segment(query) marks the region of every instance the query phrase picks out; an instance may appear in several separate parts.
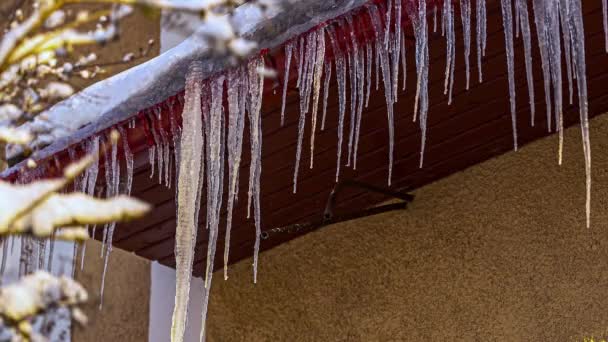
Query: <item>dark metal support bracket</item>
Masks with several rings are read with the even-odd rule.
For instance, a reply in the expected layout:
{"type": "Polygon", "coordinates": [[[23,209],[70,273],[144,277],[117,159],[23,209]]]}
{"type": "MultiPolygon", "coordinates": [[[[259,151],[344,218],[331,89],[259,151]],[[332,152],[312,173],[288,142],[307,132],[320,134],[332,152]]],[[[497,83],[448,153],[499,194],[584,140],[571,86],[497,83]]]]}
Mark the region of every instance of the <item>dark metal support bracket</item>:
{"type": "Polygon", "coordinates": [[[319,220],[303,223],[298,223],[286,226],[278,227],[263,231],[260,236],[264,241],[277,235],[284,234],[293,234],[314,231],[326,226],[338,223],[397,210],[403,210],[407,208],[407,204],[413,201],[414,196],[407,193],[398,192],[364,183],[351,180],[345,180],[337,183],[329,194],[322,218],[319,220]],[[370,192],[382,194],[396,199],[400,199],[400,202],[383,205],[345,214],[335,214],[334,210],[337,202],[338,196],[344,188],[356,188],[366,190],[370,192]]]}

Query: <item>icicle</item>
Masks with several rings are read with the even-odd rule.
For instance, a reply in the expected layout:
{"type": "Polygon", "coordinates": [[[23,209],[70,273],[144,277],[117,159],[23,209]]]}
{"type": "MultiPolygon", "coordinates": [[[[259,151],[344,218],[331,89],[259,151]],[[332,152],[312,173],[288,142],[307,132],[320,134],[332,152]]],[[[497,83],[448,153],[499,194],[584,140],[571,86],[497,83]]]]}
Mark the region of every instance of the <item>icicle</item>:
{"type": "Polygon", "coordinates": [[[520,16],[516,16],[516,20],[519,24],[518,25],[521,29],[522,37],[524,45],[525,63],[528,88],[531,119],[531,126],[534,126],[535,122],[535,100],[534,85],[533,72],[532,57],[531,36],[529,18],[529,14],[526,0],[516,0],[516,7],[520,16]]]}
{"type": "MultiPolygon", "coordinates": [[[[112,170],[110,164],[109,144],[110,144],[109,139],[104,142],[103,150],[104,156],[105,185],[106,197],[107,199],[113,196],[112,170]]],[[[105,224],[103,228],[102,240],[102,244],[100,253],[100,257],[103,257],[106,249],[107,237],[109,224],[105,224]]]]}
{"type": "Polygon", "coordinates": [[[242,146],[245,118],[245,111],[246,103],[241,102],[240,92],[247,91],[247,71],[243,66],[229,72],[227,89],[228,93],[228,106],[229,114],[228,119],[227,140],[229,180],[228,191],[227,214],[224,255],[224,279],[228,279],[228,269],[230,242],[234,202],[236,198],[238,189],[238,181],[242,150],[242,146]]]}
{"type": "Polygon", "coordinates": [[[0,249],[2,252],[0,266],[0,285],[2,282],[5,271],[8,257],[8,249],[9,251],[8,241],[9,237],[2,237],[4,238],[0,238],[0,249]]]}
{"type": "MultiPolygon", "coordinates": [[[[428,84],[429,62],[428,37],[428,26],[426,18],[426,1],[420,0],[417,9],[412,3],[408,3],[407,11],[414,28],[414,32],[416,40],[416,59],[417,77],[418,75],[414,112],[414,121],[419,110],[419,122],[421,130],[421,138],[420,161],[419,166],[422,167],[424,162],[424,154],[426,143],[426,136],[428,109],[428,84]]],[[[445,15],[444,22],[448,19],[445,15]]]]}
{"type": "Polygon", "coordinates": [[[313,94],[312,113],[311,136],[310,145],[311,149],[310,156],[310,167],[312,170],[314,163],[314,155],[315,137],[317,122],[317,117],[320,94],[321,86],[321,80],[324,68],[325,52],[325,34],[324,30],[320,30],[316,31],[317,41],[315,61],[313,65],[314,69],[313,82],[313,94]]]}
{"type": "MultiPolygon", "coordinates": [[[[359,62],[358,53],[358,44],[356,38],[352,21],[352,17],[347,17],[347,28],[350,34],[351,48],[347,50],[347,56],[349,63],[349,73],[351,89],[350,117],[349,126],[349,134],[348,147],[347,162],[346,166],[351,166],[354,143],[355,126],[357,121],[357,109],[358,93],[357,91],[358,87],[357,80],[358,60],[359,62]]],[[[388,48],[389,40],[387,33],[385,43],[388,48]]],[[[389,72],[389,79],[391,76],[389,72]]],[[[390,13],[390,6],[389,11],[390,13]]]]}
{"type": "MultiPolygon", "coordinates": [[[[335,59],[336,73],[336,77],[338,85],[339,111],[337,133],[338,137],[337,150],[336,182],[338,182],[340,172],[342,151],[344,119],[346,108],[346,67],[343,53],[337,40],[335,30],[331,25],[326,28],[329,35],[335,59]]],[[[377,72],[377,80],[380,77],[377,72]]],[[[377,52],[377,59],[380,52],[377,52]]]]}
{"type": "Polygon", "coordinates": [[[603,18],[603,23],[605,34],[605,45],[606,51],[608,54],[608,0],[602,0],[603,18]]]}
{"type": "MultiPolygon", "coordinates": [[[[314,32],[307,36],[305,48],[305,58],[306,62],[303,64],[302,77],[299,88],[300,94],[300,113],[298,125],[298,135],[296,157],[293,180],[293,192],[296,193],[297,189],[297,185],[304,133],[305,128],[306,116],[308,112],[310,94],[313,83],[316,52],[316,46],[317,42],[316,35],[314,32]]],[[[304,48],[304,43],[301,47],[304,48]]]]}
{"type": "Polygon", "coordinates": [[[463,25],[464,47],[464,54],[466,73],[466,90],[470,89],[469,88],[470,82],[470,56],[471,34],[471,7],[470,0],[461,0],[460,4],[462,25],[463,25]]]}
{"type": "Polygon", "coordinates": [[[303,75],[302,72],[303,72],[304,60],[305,44],[305,40],[303,36],[299,38],[298,53],[298,76],[297,80],[296,87],[299,88],[302,80],[303,75]]]}
{"type": "MultiPolygon", "coordinates": [[[[355,136],[353,156],[353,169],[357,170],[357,161],[360,132],[363,111],[365,88],[365,81],[364,50],[360,46],[357,55],[359,59],[357,64],[357,68],[358,68],[356,72],[358,80],[357,84],[358,86],[357,92],[358,90],[357,115],[357,120],[355,126],[355,136]]],[[[398,63],[397,68],[398,70],[398,63]]]]}
{"type": "Polygon", "coordinates": [[[437,13],[438,11],[436,3],[434,6],[433,15],[433,32],[436,33],[437,31],[437,13]]]}
{"type": "Polygon", "coordinates": [[[156,157],[155,154],[156,150],[156,146],[150,146],[148,149],[148,153],[150,169],[151,169],[150,174],[150,179],[154,178],[155,170],[156,157]]]}
{"type": "Polygon", "coordinates": [[[366,70],[365,68],[366,74],[365,78],[366,80],[366,85],[365,104],[366,109],[369,104],[369,99],[370,99],[372,79],[373,57],[373,46],[371,42],[367,42],[366,45],[366,70]]]}
{"type": "MultiPolygon", "coordinates": [[[[209,232],[206,264],[205,281],[205,291],[203,304],[202,325],[204,328],[208,302],[212,279],[214,262],[219,228],[220,212],[223,194],[223,172],[225,141],[223,118],[223,105],[222,107],[225,76],[220,76],[211,81],[211,106],[208,115],[204,115],[206,136],[207,166],[207,221],[206,225],[209,232]]],[[[201,332],[201,342],[205,333],[201,332]]]]}
{"type": "Polygon", "coordinates": [[[387,106],[387,112],[389,136],[389,162],[388,183],[390,187],[392,177],[393,158],[394,142],[393,103],[392,95],[393,93],[391,88],[392,84],[389,61],[389,57],[386,49],[383,49],[378,38],[382,31],[381,20],[378,9],[375,5],[370,5],[368,8],[369,13],[373,26],[377,41],[376,50],[379,55],[380,53],[380,60],[385,89],[385,98],[387,106]]]}
{"type": "Polygon", "coordinates": [[[550,53],[549,58],[553,88],[554,109],[556,129],[558,131],[559,139],[558,163],[561,165],[563,146],[563,110],[562,101],[563,103],[562,87],[561,46],[561,42],[559,12],[559,1],[546,2],[545,13],[548,33],[549,49],[550,53]]]}
{"type": "Polygon", "coordinates": [[[403,72],[403,81],[402,90],[404,91],[406,90],[407,82],[407,66],[406,45],[406,39],[405,34],[402,30],[401,35],[401,61],[403,72]]]}
{"type": "Polygon", "coordinates": [[[569,104],[572,105],[573,103],[573,98],[574,94],[573,89],[573,77],[572,56],[570,40],[567,18],[567,0],[560,0],[560,20],[562,28],[564,48],[564,54],[566,62],[566,71],[568,79],[569,97],[569,104]]]}
{"type": "MultiPolygon", "coordinates": [[[[107,236],[105,240],[106,245],[106,249],[100,292],[100,303],[99,307],[101,311],[103,305],[103,301],[105,286],[105,280],[108,269],[109,260],[113,247],[113,236],[116,225],[115,221],[107,226],[107,236]]],[[[112,173],[111,183],[106,186],[111,187],[111,196],[115,196],[119,193],[120,177],[120,164],[117,155],[118,147],[116,142],[112,141],[111,161],[112,173]]],[[[106,230],[104,227],[104,235],[106,230]]]]}
{"type": "Polygon", "coordinates": [[[401,32],[401,19],[402,11],[401,0],[394,0],[395,4],[395,25],[391,49],[390,51],[392,64],[392,78],[393,102],[397,103],[398,99],[398,83],[399,67],[401,48],[402,43],[401,41],[402,37],[401,32]]]}
{"type": "Polygon", "coordinates": [[[283,84],[282,102],[281,113],[281,126],[284,126],[284,118],[286,102],[287,89],[288,85],[290,68],[291,66],[291,62],[293,51],[294,45],[293,47],[293,42],[288,42],[285,47],[285,66],[283,84]]]}
{"type": "Polygon", "coordinates": [[[516,109],[515,77],[514,72],[514,58],[513,35],[513,23],[512,4],[511,0],[501,0],[501,7],[503,19],[503,25],[505,37],[505,41],[507,61],[509,85],[510,101],[513,136],[514,150],[518,151],[517,132],[516,109]]]}
{"type": "Polygon", "coordinates": [[[577,86],[581,127],[584,153],[585,159],[586,183],[586,219],[587,227],[590,228],[591,198],[591,150],[589,132],[588,102],[585,51],[585,37],[583,21],[583,15],[580,0],[569,0],[568,13],[568,19],[572,51],[574,58],[575,74],[577,82],[577,86]]]}
{"type": "Polygon", "coordinates": [[[455,44],[454,9],[451,1],[445,1],[443,10],[446,24],[446,64],[444,88],[444,94],[448,96],[448,105],[450,105],[452,101],[452,96],[454,80],[455,60],[456,57],[455,52],[455,44]]]}
{"type": "Polygon", "coordinates": [[[185,102],[182,115],[183,126],[181,135],[180,166],[177,180],[178,198],[178,212],[176,226],[175,248],[176,266],[176,292],[175,303],[172,321],[171,342],[183,341],[186,322],[195,246],[197,238],[198,218],[196,205],[198,202],[200,183],[204,181],[200,177],[202,167],[204,142],[201,103],[202,64],[198,62],[193,62],[190,67],[186,81],[185,102]]]}
{"type": "Polygon", "coordinates": [[[121,136],[121,140],[123,144],[124,157],[126,162],[127,172],[127,178],[125,188],[122,193],[129,195],[131,194],[132,184],[133,180],[133,176],[134,162],[133,155],[129,146],[128,140],[128,136],[126,130],[120,125],[118,129],[121,136]]]}
{"type": "Polygon", "coordinates": [[[549,58],[550,53],[549,50],[549,40],[545,22],[545,13],[543,0],[534,0],[533,5],[534,15],[537,32],[538,42],[541,59],[541,64],[543,72],[544,91],[545,93],[546,110],[547,128],[550,133],[552,129],[551,100],[551,72],[549,58]]]}
{"type": "Polygon", "coordinates": [[[249,188],[249,201],[248,208],[250,208],[251,199],[253,199],[254,211],[254,217],[256,229],[256,237],[254,249],[253,278],[255,284],[257,281],[258,265],[260,241],[261,230],[260,203],[260,181],[262,168],[261,163],[262,135],[261,109],[264,79],[256,70],[264,64],[262,57],[250,62],[248,66],[249,76],[249,116],[250,128],[251,150],[250,177],[249,188]]]}
{"type": "MultiPolygon", "coordinates": [[[[327,66],[325,70],[324,86],[323,105],[323,110],[321,126],[321,131],[325,130],[325,126],[327,110],[329,90],[330,82],[331,82],[332,70],[332,66],[331,61],[324,61],[327,66]]],[[[370,75],[369,84],[371,84],[371,73],[370,75]]]]}
{"type": "Polygon", "coordinates": [[[487,32],[486,9],[486,4],[485,0],[477,0],[476,5],[476,15],[477,51],[477,59],[479,79],[480,84],[483,80],[482,65],[482,56],[485,56],[486,44],[487,32]]]}

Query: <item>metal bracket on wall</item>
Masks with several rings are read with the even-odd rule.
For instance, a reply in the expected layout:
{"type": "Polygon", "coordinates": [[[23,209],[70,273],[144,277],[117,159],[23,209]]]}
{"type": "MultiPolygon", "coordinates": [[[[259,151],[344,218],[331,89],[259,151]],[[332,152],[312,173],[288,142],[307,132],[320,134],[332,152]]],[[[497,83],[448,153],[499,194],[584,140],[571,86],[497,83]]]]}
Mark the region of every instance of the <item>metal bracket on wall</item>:
{"type": "Polygon", "coordinates": [[[261,239],[266,240],[281,234],[293,234],[314,231],[326,226],[337,223],[344,222],[360,218],[397,210],[402,210],[407,208],[407,204],[413,201],[414,196],[407,193],[398,192],[364,183],[351,180],[345,180],[337,183],[329,194],[322,218],[322,219],[315,221],[303,223],[298,223],[266,230],[261,233],[261,239]],[[384,195],[388,197],[401,200],[400,202],[377,206],[349,213],[341,214],[335,214],[334,211],[337,201],[338,195],[344,188],[354,188],[367,190],[367,191],[384,195]]]}

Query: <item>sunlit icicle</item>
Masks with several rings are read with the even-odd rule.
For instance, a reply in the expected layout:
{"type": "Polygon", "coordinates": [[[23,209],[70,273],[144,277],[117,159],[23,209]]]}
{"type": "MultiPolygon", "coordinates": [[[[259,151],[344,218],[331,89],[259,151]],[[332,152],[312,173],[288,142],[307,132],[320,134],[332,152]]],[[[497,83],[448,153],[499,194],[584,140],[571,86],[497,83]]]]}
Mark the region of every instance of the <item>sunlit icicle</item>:
{"type": "Polygon", "coordinates": [[[283,82],[282,102],[281,113],[281,126],[284,126],[285,110],[286,105],[287,91],[289,79],[289,75],[291,64],[292,54],[293,56],[294,42],[290,42],[285,45],[285,66],[283,82]]]}
{"type": "MultiPolygon", "coordinates": [[[[116,224],[117,223],[113,222],[107,226],[106,249],[104,260],[104,265],[102,274],[102,278],[100,290],[100,303],[99,308],[101,309],[103,305],[104,292],[105,288],[105,281],[108,270],[109,259],[113,248],[113,237],[116,224]]],[[[117,143],[113,141],[111,146],[111,175],[112,173],[111,184],[106,185],[112,188],[111,192],[111,196],[115,196],[119,194],[120,176],[120,163],[117,155],[118,149],[117,143]]]]}
{"type": "MultiPolygon", "coordinates": [[[[343,139],[343,130],[346,107],[346,69],[343,51],[341,49],[337,40],[335,30],[332,26],[328,26],[326,29],[329,35],[335,60],[336,72],[336,77],[338,85],[338,96],[339,104],[338,123],[337,134],[338,138],[337,149],[336,178],[336,182],[338,182],[340,173],[343,139]]],[[[377,78],[381,77],[377,73],[377,78]]]]}
{"type": "Polygon", "coordinates": [[[487,32],[486,9],[486,4],[485,0],[477,0],[476,5],[476,18],[477,52],[477,59],[479,80],[480,84],[483,80],[482,63],[482,58],[485,54],[487,38],[487,32]]]}
{"type": "Polygon", "coordinates": [[[517,12],[519,16],[515,18],[519,25],[521,32],[524,45],[524,49],[526,73],[529,97],[530,111],[531,126],[534,126],[535,122],[535,103],[534,82],[533,75],[532,54],[531,37],[528,6],[526,0],[516,0],[515,7],[519,9],[517,12]]]}
{"type": "Polygon", "coordinates": [[[204,142],[201,104],[202,86],[202,63],[194,62],[190,66],[186,80],[185,89],[185,101],[182,116],[183,125],[180,143],[180,163],[177,181],[177,189],[178,201],[175,243],[176,271],[176,290],[175,303],[172,320],[171,341],[176,342],[182,342],[184,338],[194,257],[194,249],[197,238],[198,218],[198,212],[197,203],[199,203],[201,176],[202,162],[204,158],[204,142]]]}
{"type": "Polygon", "coordinates": [[[514,54],[513,31],[513,21],[512,4],[511,0],[501,0],[501,7],[503,19],[503,26],[505,38],[505,43],[507,60],[508,76],[509,84],[510,104],[513,138],[514,150],[518,151],[517,125],[516,110],[516,93],[515,86],[514,63],[514,54]]]}
{"type": "Polygon", "coordinates": [[[246,67],[240,67],[229,72],[227,85],[228,99],[228,117],[227,138],[228,172],[229,181],[228,188],[227,215],[224,254],[224,279],[228,279],[228,267],[232,220],[234,204],[237,195],[238,187],[238,180],[241,161],[243,136],[245,120],[245,112],[244,108],[247,104],[242,102],[240,94],[243,88],[247,91],[248,82],[247,81],[248,74],[246,67]]]}
{"type": "MultiPolygon", "coordinates": [[[[559,1],[545,1],[545,20],[548,34],[549,52],[549,59],[553,92],[555,123],[559,138],[558,157],[558,162],[561,166],[563,152],[563,120],[562,69],[562,62],[561,58],[562,54],[560,28],[561,22],[559,18],[559,1]]],[[[566,11],[564,14],[567,15],[566,11]]]]}
{"type": "Polygon", "coordinates": [[[299,88],[302,80],[303,74],[302,75],[303,70],[303,66],[305,61],[304,59],[305,47],[306,42],[304,37],[302,35],[299,39],[298,48],[298,76],[297,80],[296,87],[299,88]]]}
{"type": "Polygon", "coordinates": [[[446,64],[444,88],[444,94],[448,96],[448,105],[450,105],[452,101],[452,96],[454,80],[453,81],[454,74],[456,53],[455,55],[455,37],[454,8],[451,1],[444,1],[443,14],[445,19],[446,27],[446,64]]]}
{"type": "Polygon", "coordinates": [[[253,279],[255,284],[257,281],[260,240],[261,230],[260,183],[262,168],[261,162],[262,154],[262,130],[261,109],[264,84],[264,77],[256,71],[265,64],[261,57],[249,62],[248,68],[249,78],[249,114],[251,149],[250,178],[249,187],[249,204],[253,198],[254,213],[254,217],[256,229],[256,238],[254,248],[253,279]]]}
{"type": "MultiPolygon", "coordinates": [[[[331,61],[327,60],[325,62],[326,66],[325,71],[324,81],[323,102],[323,108],[321,126],[321,131],[324,131],[325,127],[326,118],[328,102],[329,90],[332,74],[332,66],[331,61]]],[[[371,84],[371,78],[370,81],[371,84]]]]}
{"type": "Polygon", "coordinates": [[[589,130],[588,103],[585,48],[585,35],[583,21],[583,15],[580,0],[568,0],[568,19],[571,41],[572,52],[574,57],[575,77],[577,81],[577,85],[579,108],[583,145],[585,160],[586,184],[586,219],[587,227],[590,227],[591,199],[591,150],[589,130]]]}
{"type": "Polygon", "coordinates": [[[219,228],[220,212],[222,204],[223,192],[223,178],[225,142],[225,130],[223,108],[222,104],[225,78],[222,74],[211,81],[211,106],[208,114],[204,116],[205,123],[207,159],[207,220],[206,225],[209,232],[205,273],[202,312],[202,318],[200,338],[201,342],[205,341],[205,327],[210,293],[212,282],[214,262],[219,228]]]}
{"type": "Polygon", "coordinates": [[[388,183],[390,187],[392,179],[393,158],[394,144],[394,117],[393,113],[394,107],[393,108],[394,102],[392,98],[393,93],[391,88],[392,84],[388,51],[381,46],[379,37],[383,32],[383,28],[381,23],[381,19],[378,8],[374,5],[369,5],[367,8],[370,16],[376,37],[377,46],[376,47],[377,53],[380,54],[380,61],[385,89],[384,89],[387,108],[387,113],[389,136],[389,156],[388,179],[388,183]]]}
{"type": "Polygon", "coordinates": [[[322,77],[324,68],[325,52],[325,30],[319,30],[316,32],[317,38],[317,42],[314,68],[313,81],[313,97],[311,121],[311,136],[310,145],[311,149],[310,154],[310,167],[312,170],[314,163],[314,155],[315,137],[317,122],[317,116],[319,104],[322,77]]]}
{"type": "Polygon", "coordinates": [[[462,26],[463,24],[464,48],[464,54],[466,73],[466,89],[469,90],[470,80],[470,57],[471,35],[471,5],[470,0],[461,0],[460,3],[462,26]]]}
{"type": "MultiPolygon", "coordinates": [[[[105,139],[103,146],[104,161],[105,185],[105,194],[107,199],[113,196],[112,175],[112,171],[110,163],[110,150],[112,145],[109,139],[105,139]]],[[[109,224],[105,224],[103,228],[102,237],[102,244],[100,253],[100,257],[104,258],[103,257],[106,250],[107,237],[108,233],[109,224]]]]}
{"type": "MultiPolygon", "coordinates": [[[[87,176],[86,193],[91,196],[95,196],[95,189],[98,176],[99,172],[99,159],[95,158],[91,166],[86,170],[87,176]]],[[[95,136],[88,141],[86,149],[88,155],[95,156],[97,157],[99,154],[100,140],[99,136],[95,136]]],[[[81,253],[81,270],[84,269],[84,260],[86,253],[86,244],[84,244],[81,253]]],[[[49,257],[48,267],[49,271],[51,266],[52,260],[52,251],[54,243],[52,239],[51,244],[51,249],[49,257]]],[[[92,232],[89,232],[93,238],[95,235],[95,230],[94,227],[92,232]]]]}
{"type": "Polygon", "coordinates": [[[158,180],[158,184],[163,184],[163,177],[165,169],[165,147],[169,147],[165,145],[165,139],[163,139],[161,131],[162,131],[162,115],[160,107],[156,106],[153,111],[151,115],[151,122],[152,120],[151,130],[156,148],[157,163],[158,180]],[[159,128],[157,132],[157,125],[159,128]]]}
{"type": "Polygon", "coordinates": [[[302,66],[303,70],[301,70],[302,77],[299,88],[300,98],[300,113],[298,125],[298,132],[296,156],[294,167],[293,186],[293,192],[297,193],[297,187],[303,140],[307,113],[308,115],[309,99],[313,83],[315,62],[314,60],[316,56],[316,43],[317,45],[316,33],[312,32],[306,37],[305,50],[305,62],[302,66]]]}

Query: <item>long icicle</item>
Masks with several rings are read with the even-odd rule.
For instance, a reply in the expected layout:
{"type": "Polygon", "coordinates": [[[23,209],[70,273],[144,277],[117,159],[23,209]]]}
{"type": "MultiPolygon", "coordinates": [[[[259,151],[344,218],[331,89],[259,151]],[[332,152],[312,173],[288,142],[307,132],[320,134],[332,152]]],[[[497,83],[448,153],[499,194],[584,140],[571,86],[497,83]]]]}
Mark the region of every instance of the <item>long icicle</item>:
{"type": "MultiPolygon", "coordinates": [[[[338,87],[339,110],[337,136],[338,136],[337,151],[336,176],[336,182],[338,182],[340,173],[343,139],[343,133],[344,119],[346,108],[346,75],[344,55],[340,47],[337,39],[335,30],[332,26],[328,26],[326,29],[329,35],[335,60],[336,72],[336,76],[338,87]]],[[[377,73],[377,80],[380,77],[377,73]]]]}
{"type": "Polygon", "coordinates": [[[568,15],[572,51],[574,56],[575,74],[577,82],[577,86],[579,105],[579,111],[585,160],[586,182],[586,223],[588,228],[590,227],[591,199],[591,151],[589,130],[588,103],[585,51],[585,37],[583,21],[583,15],[580,0],[569,0],[568,15]]]}
{"type": "Polygon", "coordinates": [[[325,52],[325,30],[318,30],[316,33],[317,38],[316,51],[313,79],[313,97],[311,121],[310,158],[310,167],[312,170],[314,163],[314,157],[315,137],[317,122],[317,115],[318,111],[321,87],[321,82],[324,68],[325,52]]]}
{"type": "Polygon", "coordinates": [[[203,149],[204,143],[201,105],[202,85],[202,66],[200,62],[194,62],[190,66],[186,82],[185,101],[182,117],[182,121],[188,124],[183,125],[180,143],[180,163],[177,181],[177,187],[178,201],[175,244],[176,270],[176,293],[171,332],[171,341],[176,342],[183,341],[186,323],[193,263],[194,257],[194,249],[197,238],[198,220],[198,210],[195,205],[198,201],[200,183],[204,181],[200,178],[203,156],[203,149]]]}
{"type": "Polygon", "coordinates": [[[256,229],[256,236],[254,248],[253,279],[255,284],[257,280],[261,229],[260,183],[262,168],[261,162],[262,138],[262,133],[261,110],[264,81],[264,77],[258,71],[264,64],[263,58],[260,57],[251,61],[248,66],[249,78],[249,117],[250,129],[251,151],[250,178],[249,189],[249,204],[253,198],[254,213],[254,217],[256,229]]]}
{"type": "Polygon", "coordinates": [[[214,262],[219,229],[220,213],[222,204],[223,192],[224,156],[225,148],[225,131],[223,107],[223,99],[225,76],[221,75],[211,81],[211,105],[208,113],[204,113],[206,140],[207,160],[207,219],[206,225],[209,233],[208,240],[204,289],[202,312],[202,318],[200,340],[201,342],[205,340],[205,326],[213,274],[214,262]]]}
{"type": "Polygon", "coordinates": [[[234,203],[238,189],[238,180],[241,161],[243,136],[245,119],[245,111],[246,103],[242,102],[240,94],[244,91],[248,91],[247,87],[248,85],[247,80],[248,74],[245,67],[240,67],[229,72],[228,81],[228,107],[229,113],[228,118],[227,141],[229,180],[227,210],[227,218],[224,253],[224,279],[228,279],[228,269],[230,241],[234,203]]]}
{"type": "Polygon", "coordinates": [[[513,31],[513,25],[512,0],[501,0],[501,7],[503,19],[503,26],[505,38],[506,55],[507,59],[508,75],[509,85],[510,103],[513,137],[514,150],[518,151],[517,123],[516,112],[516,91],[515,86],[514,63],[514,54],[513,31]]]}
{"type": "Polygon", "coordinates": [[[470,89],[469,88],[470,82],[470,59],[471,37],[471,5],[470,0],[461,0],[460,3],[462,25],[463,27],[464,49],[464,55],[466,71],[466,90],[470,89]]]}

